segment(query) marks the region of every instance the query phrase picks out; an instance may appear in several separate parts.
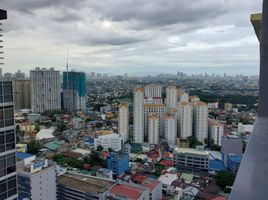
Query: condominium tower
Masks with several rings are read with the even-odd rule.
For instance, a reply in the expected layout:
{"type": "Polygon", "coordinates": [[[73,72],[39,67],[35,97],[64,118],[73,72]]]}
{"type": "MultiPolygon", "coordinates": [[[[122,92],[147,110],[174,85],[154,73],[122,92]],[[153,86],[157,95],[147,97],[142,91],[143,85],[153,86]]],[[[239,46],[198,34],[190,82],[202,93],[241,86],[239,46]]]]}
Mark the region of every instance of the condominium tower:
{"type": "Polygon", "coordinates": [[[177,108],[178,94],[178,90],[176,86],[171,85],[167,87],[166,92],[166,106],[168,110],[175,108],[177,108]]]}
{"type": "Polygon", "coordinates": [[[128,103],[122,103],[119,105],[118,118],[119,120],[118,125],[119,123],[118,129],[118,133],[123,136],[125,142],[126,141],[129,139],[129,107],[128,103]]]}
{"type": "Polygon", "coordinates": [[[190,136],[192,136],[193,122],[193,108],[192,104],[188,102],[183,101],[178,103],[178,136],[182,138],[186,138],[190,136]]]}
{"type": "Polygon", "coordinates": [[[44,69],[36,68],[35,70],[31,70],[30,72],[31,86],[31,108],[33,112],[40,112],[49,111],[62,108],[61,107],[60,83],[60,72],[55,70],[54,69],[54,68],[47,69],[43,68],[44,69]]]}
{"type": "Polygon", "coordinates": [[[165,134],[165,138],[167,141],[169,145],[174,145],[176,143],[177,135],[177,120],[175,114],[171,114],[165,113],[164,116],[164,126],[165,134]]]}
{"type": "Polygon", "coordinates": [[[198,141],[204,143],[204,139],[207,138],[208,138],[208,107],[206,103],[199,101],[201,102],[194,102],[193,105],[193,127],[194,135],[198,141]]]}
{"type": "Polygon", "coordinates": [[[134,111],[133,115],[134,129],[133,135],[134,133],[134,142],[137,143],[143,143],[144,141],[144,90],[141,88],[135,88],[133,92],[133,107],[134,111]]]}
{"type": "Polygon", "coordinates": [[[159,119],[156,113],[149,113],[148,116],[148,142],[151,144],[158,144],[159,142],[159,119]]]}
{"type": "Polygon", "coordinates": [[[144,98],[145,104],[162,104],[162,86],[158,84],[147,84],[149,85],[145,85],[145,93],[144,98]]]}

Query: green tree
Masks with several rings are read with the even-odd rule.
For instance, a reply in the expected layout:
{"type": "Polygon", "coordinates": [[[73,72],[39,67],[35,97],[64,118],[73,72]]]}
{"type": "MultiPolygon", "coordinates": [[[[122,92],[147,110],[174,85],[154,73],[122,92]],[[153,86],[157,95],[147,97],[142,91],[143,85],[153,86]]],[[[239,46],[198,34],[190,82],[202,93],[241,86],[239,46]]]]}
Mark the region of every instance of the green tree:
{"type": "Polygon", "coordinates": [[[102,152],[104,148],[100,145],[97,146],[97,151],[102,152]]]}
{"type": "Polygon", "coordinates": [[[42,145],[39,141],[35,140],[31,140],[31,141],[27,143],[27,147],[28,151],[26,152],[33,154],[37,154],[38,152],[42,147],[42,145]]]}
{"type": "Polygon", "coordinates": [[[225,171],[220,171],[216,174],[215,179],[218,185],[224,189],[227,187],[225,186],[232,186],[234,182],[235,178],[235,176],[232,172],[224,170],[225,171]]]}
{"type": "Polygon", "coordinates": [[[194,136],[190,136],[186,138],[189,140],[189,144],[190,148],[194,148],[199,145],[202,145],[202,143],[197,140],[194,136]]]}
{"type": "Polygon", "coordinates": [[[61,132],[65,130],[66,130],[67,125],[64,121],[61,121],[57,122],[57,129],[61,132]]]}

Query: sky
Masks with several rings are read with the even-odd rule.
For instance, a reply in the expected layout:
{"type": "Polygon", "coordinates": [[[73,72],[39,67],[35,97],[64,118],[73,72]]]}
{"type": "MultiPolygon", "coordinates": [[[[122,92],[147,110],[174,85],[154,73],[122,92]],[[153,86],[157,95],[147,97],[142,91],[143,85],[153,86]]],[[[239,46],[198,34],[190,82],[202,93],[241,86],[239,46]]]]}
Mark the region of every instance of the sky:
{"type": "Polygon", "coordinates": [[[112,74],[125,74],[140,75],[162,73],[176,74],[179,70],[190,74],[203,73],[213,73],[242,74],[254,75],[259,73],[259,44],[249,20],[251,13],[261,12],[261,0],[0,0],[0,8],[8,10],[8,19],[3,24],[5,65],[3,69],[4,72],[14,72],[19,69],[29,74],[29,70],[39,67],[54,67],[59,70],[65,70],[67,53],[69,50],[69,61],[70,69],[87,72],[96,72],[112,74]]]}

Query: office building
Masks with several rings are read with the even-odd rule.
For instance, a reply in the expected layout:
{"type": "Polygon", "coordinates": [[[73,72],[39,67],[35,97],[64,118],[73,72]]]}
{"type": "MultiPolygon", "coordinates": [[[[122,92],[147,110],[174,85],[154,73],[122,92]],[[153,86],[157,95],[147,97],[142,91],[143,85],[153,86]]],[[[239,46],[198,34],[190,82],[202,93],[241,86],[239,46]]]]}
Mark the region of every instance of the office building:
{"type": "Polygon", "coordinates": [[[164,126],[165,134],[165,138],[167,141],[169,145],[174,145],[176,144],[177,134],[177,120],[175,114],[171,114],[165,113],[164,116],[164,126]]]}
{"type": "Polygon", "coordinates": [[[125,142],[126,141],[129,139],[129,107],[128,103],[122,103],[119,105],[118,118],[118,133],[123,136],[125,142]]]}
{"type": "Polygon", "coordinates": [[[144,103],[147,104],[160,104],[164,103],[162,101],[162,86],[158,84],[147,84],[149,85],[145,85],[144,103]]]}
{"type": "MultiPolygon", "coordinates": [[[[4,79],[0,79],[0,88],[1,86],[0,95],[0,189],[1,187],[0,195],[0,199],[7,200],[13,200],[17,199],[17,175],[16,171],[15,144],[14,109],[13,96],[13,91],[12,82],[4,79]]],[[[4,20],[7,19],[7,11],[0,9],[0,21],[4,20]]],[[[0,59],[1,66],[3,63],[1,59],[0,59]]],[[[2,23],[0,22],[0,32],[2,23]]],[[[0,41],[0,47],[2,47],[1,40],[0,41]]],[[[2,36],[0,33],[0,37],[2,36]]]]}
{"type": "Polygon", "coordinates": [[[148,142],[151,144],[158,144],[159,142],[159,119],[156,113],[149,113],[148,116],[148,142]]]}
{"type": "Polygon", "coordinates": [[[149,189],[146,188],[138,185],[136,184],[132,184],[120,182],[112,186],[110,190],[107,193],[106,197],[109,199],[135,200],[149,200],[149,189]]]}
{"type": "Polygon", "coordinates": [[[193,135],[192,133],[193,125],[193,107],[191,103],[184,101],[182,101],[178,103],[178,126],[178,136],[182,138],[186,138],[193,135]]]}
{"type": "Polygon", "coordinates": [[[167,109],[169,111],[174,108],[177,108],[178,94],[178,90],[176,86],[171,85],[167,87],[166,90],[166,103],[165,101],[167,109]]]}
{"type": "Polygon", "coordinates": [[[44,159],[40,160],[35,160],[29,163],[20,169],[18,171],[18,189],[19,199],[43,199],[56,200],[56,168],[55,164],[51,163],[50,162],[49,164],[47,159],[44,159]]]}
{"type": "Polygon", "coordinates": [[[14,83],[14,96],[15,110],[26,109],[31,109],[31,84],[30,79],[15,79],[13,83],[14,83]]]}
{"type": "Polygon", "coordinates": [[[164,104],[145,104],[144,107],[144,132],[146,140],[147,142],[148,136],[148,117],[150,113],[154,113],[158,116],[159,120],[159,136],[160,138],[164,138],[164,113],[166,112],[166,108],[164,104]]]}
{"type": "Polygon", "coordinates": [[[61,175],[57,178],[57,200],[77,200],[94,199],[105,200],[107,191],[114,185],[114,181],[100,178],[97,177],[84,175],[80,174],[70,173],[69,172],[61,175]]]}
{"type": "Polygon", "coordinates": [[[124,154],[113,152],[108,156],[108,169],[112,170],[114,175],[119,176],[123,174],[127,171],[129,170],[129,156],[128,154],[124,154]]]}
{"type": "Polygon", "coordinates": [[[222,142],[222,138],[224,134],[224,125],[215,120],[209,120],[209,143],[212,139],[213,140],[214,144],[218,146],[221,146],[222,142]]]}
{"type": "Polygon", "coordinates": [[[144,141],[144,90],[140,88],[136,88],[133,92],[133,107],[134,111],[133,116],[134,130],[133,135],[134,133],[134,143],[143,143],[144,141]]]}
{"type": "Polygon", "coordinates": [[[205,138],[208,138],[208,107],[206,103],[199,101],[201,102],[194,102],[193,105],[193,133],[196,138],[199,142],[204,143],[205,138]]]}
{"type": "Polygon", "coordinates": [[[63,101],[64,109],[66,109],[70,111],[85,111],[86,109],[86,77],[85,73],[72,71],[68,72],[64,71],[66,72],[63,72],[63,101]]]}
{"type": "Polygon", "coordinates": [[[33,112],[41,112],[54,110],[59,109],[61,108],[61,104],[60,83],[60,72],[55,70],[54,69],[54,68],[47,69],[43,68],[44,69],[36,68],[35,70],[31,70],[30,72],[31,86],[31,108],[33,112]]]}
{"type": "Polygon", "coordinates": [[[96,149],[98,146],[102,146],[104,149],[108,149],[110,148],[114,150],[115,151],[120,151],[123,147],[124,141],[123,136],[120,135],[115,133],[111,133],[113,134],[104,135],[100,136],[94,140],[94,144],[96,149]]]}

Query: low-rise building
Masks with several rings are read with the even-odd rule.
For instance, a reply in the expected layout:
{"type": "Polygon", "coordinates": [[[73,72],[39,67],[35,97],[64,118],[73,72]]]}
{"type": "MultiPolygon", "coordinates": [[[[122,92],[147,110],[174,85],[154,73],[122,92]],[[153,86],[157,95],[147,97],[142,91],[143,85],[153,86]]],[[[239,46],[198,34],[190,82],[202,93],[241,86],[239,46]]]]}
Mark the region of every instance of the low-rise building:
{"type": "Polygon", "coordinates": [[[162,198],[162,182],[154,179],[146,179],[144,183],[140,185],[143,186],[141,187],[148,188],[149,190],[149,199],[152,200],[161,200],[162,198]]]}
{"type": "Polygon", "coordinates": [[[122,183],[118,183],[114,185],[113,185],[109,191],[108,191],[106,196],[108,200],[109,199],[118,199],[137,200],[149,200],[149,189],[143,187],[135,184],[122,183]]]}
{"type": "Polygon", "coordinates": [[[105,168],[101,168],[99,169],[98,169],[97,173],[97,177],[106,179],[113,180],[113,171],[109,169],[105,168]]]}
{"type": "Polygon", "coordinates": [[[110,155],[108,157],[108,169],[112,170],[114,175],[119,176],[125,173],[129,168],[129,158],[128,154],[121,154],[113,152],[114,153],[110,153],[110,155]]]}
{"type": "Polygon", "coordinates": [[[106,192],[114,185],[114,181],[100,178],[97,177],[78,174],[68,172],[59,176],[57,179],[57,200],[67,200],[65,199],[74,200],[95,199],[105,200],[106,198],[106,192]]]}
{"type": "Polygon", "coordinates": [[[113,133],[113,134],[104,135],[100,136],[94,140],[94,145],[96,149],[99,146],[101,146],[106,149],[110,148],[116,151],[120,151],[122,149],[124,141],[122,136],[118,134],[113,133]]]}
{"type": "Polygon", "coordinates": [[[43,199],[56,200],[56,166],[52,163],[48,163],[48,160],[44,159],[40,160],[37,160],[33,161],[27,165],[26,165],[22,168],[18,170],[18,189],[19,199],[43,199]]]}

